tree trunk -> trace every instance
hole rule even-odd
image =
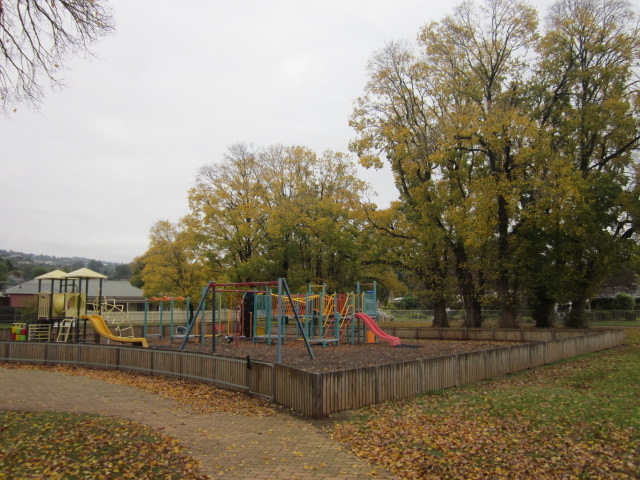
[[[465,310],[465,319],[463,323],[463,327],[468,328],[480,328],[482,325],[482,314],[481,305],[477,298],[472,294],[463,294],[463,302]]]
[[[460,245],[455,245],[453,248],[456,260],[456,265],[455,269],[457,277],[465,311],[465,318],[463,326],[467,328],[479,328],[482,324],[482,320],[481,305],[475,292],[472,272],[469,269],[465,249]]]
[[[432,324],[433,327],[438,327],[445,328],[449,327],[448,318],[446,308],[446,304],[444,300],[438,300],[434,305],[434,316]]]
[[[518,326],[516,310],[516,304],[515,295],[509,281],[509,274],[508,261],[510,257],[509,234],[509,218],[507,210],[507,202],[502,195],[498,195],[498,250],[499,256],[497,260],[498,262],[497,293],[501,308],[501,312],[498,324],[499,328],[514,328]]]
[[[482,326],[482,308],[475,292],[473,275],[469,269],[467,259],[467,254],[461,245],[455,245],[453,249],[456,259],[456,276],[458,279],[458,283],[462,297],[462,302],[464,306],[464,322],[462,326],[466,328],[478,328]]]
[[[553,327],[555,319],[555,300],[549,297],[546,287],[538,287],[534,289],[532,298],[529,299],[529,304],[533,311],[533,317],[537,328],[549,328]]]
[[[587,328],[586,307],[587,296],[579,295],[576,299],[572,300],[571,310],[570,311],[565,318],[565,326],[571,328]]]
[[[514,328],[518,327],[516,303],[513,295],[509,287],[509,282],[507,277],[503,275],[502,277],[498,279],[497,285],[498,295],[501,307],[501,313],[499,318],[498,327],[501,328]]]

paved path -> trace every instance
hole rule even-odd
[[[182,407],[171,400],[130,387],[113,384],[85,377],[41,370],[6,369],[0,367],[0,410],[53,411],[100,414],[133,420],[154,427],[175,438],[186,447],[190,454],[201,462],[204,472],[217,479],[293,479],[304,480],[327,479],[371,479],[374,470],[367,462],[356,457],[330,438],[310,421],[279,413],[272,417],[254,418],[217,413],[203,415],[195,414],[187,407]],[[384,472],[378,471],[374,478],[394,478]]]

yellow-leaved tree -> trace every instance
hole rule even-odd
[[[150,232],[150,245],[144,256],[142,270],[138,275],[142,281],[144,294],[148,296],[189,296],[194,299],[199,299],[202,288],[214,274],[207,262],[200,254],[195,236],[185,223],[173,224],[165,219],[155,223]]]

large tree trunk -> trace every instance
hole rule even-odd
[[[497,291],[501,309],[498,326],[501,328],[513,328],[518,327],[516,301],[513,289],[510,285],[508,261],[510,257],[509,234],[509,217],[507,211],[507,202],[502,195],[498,195],[498,254],[499,252],[498,266]]]
[[[586,304],[589,297],[588,293],[590,281],[594,275],[594,261],[583,261],[577,265],[576,270],[578,281],[571,299],[571,309],[565,318],[565,326],[571,328],[587,328],[586,308]],[[584,258],[580,250],[580,261]]]
[[[577,298],[573,299],[570,311],[565,318],[565,326],[571,328],[587,328],[586,305],[587,297],[583,295],[578,295]]]
[[[434,305],[434,316],[432,324],[433,327],[438,327],[445,328],[449,326],[448,318],[446,308],[446,304],[444,300],[438,300]]]
[[[456,260],[456,266],[455,270],[459,285],[465,311],[465,318],[463,326],[467,328],[479,328],[482,324],[482,317],[481,306],[475,291],[472,272],[469,270],[466,253],[464,249],[461,245],[457,245],[453,248]]]
[[[550,297],[546,288],[544,287],[538,287],[534,289],[533,295],[529,300],[529,304],[532,309],[532,314],[537,328],[549,328],[553,327],[555,319],[555,300]]]
[[[501,307],[501,312],[498,324],[499,328],[514,328],[518,327],[516,302],[515,301],[514,296],[510,290],[508,278],[504,275],[498,279],[497,286],[498,295]]]
[[[465,319],[463,323],[463,327],[468,328],[480,328],[482,325],[482,314],[481,305],[477,298],[472,294],[462,294],[465,311]]]

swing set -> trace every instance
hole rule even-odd
[[[185,308],[184,312],[189,312],[190,306],[190,298],[179,296],[164,296],[160,297],[145,298],[144,309],[143,334],[144,338],[156,336],[161,339],[164,338],[164,323],[166,319],[165,311],[168,309],[164,306],[168,304],[169,326],[169,337],[172,342],[174,337],[178,337],[182,338],[185,330],[184,324],[188,323],[188,318],[185,313],[185,318],[181,321],[177,318],[179,310],[176,310],[176,303],[184,304]],[[151,321],[157,311],[158,333],[152,334],[148,333],[150,323],[156,323]],[[151,307],[155,304],[159,305],[156,311]],[[196,334],[199,328],[196,325]]]
[[[206,338],[212,337],[212,352],[216,352],[216,344],[222,339],[228,342],[237,341],[241,338],[253,338],[255,342],[264,338],[271,344],[274,321],[276,328],[275,340],[277,347],[277,361],[281,363],[281,355],[285,334],[285,296],[293,307],[292,312],[301,331],[310,359],[314,358],[309,340],[304,333],[303,327],[285,278],[281,278],[277,281],[257,282],[223,283],[210,282],[203,290],[202,298],[188,324],[180,349],[184,349],[199,318],[206,328],[206,307],[209,296],[212,331],[208,336],[202,328],[203,344]],[[276,306],[274,319],[273,296],[272,289],[277,288]]]
[[[389,342],[393,347],[400,343],[400,339],[388,335],[377,326],[374,319],[377,313],[376,284],[357,284],[357,292],[327,294],[326,285],[311,285],[305,294],[292,295],[285,279],[281,278],[277,281],[263,282],[219,283],[211,282],[204,288],[201,300],[188,323],[180,348],[183,351],[190,337],[203,344],[212,337],[212,352],[216,353],[216,345],[224,342],[237,344],[241,339],[277,345],[277,361],[281,362],[281,349],[287,333],[304,342],[310,357],[314,359],[311,344],[320,344],[324,347],[331,343],[337,344],[362,342],[373,343],[377,337]],[[289,326],[290,319],[295,319],[295,326]]]

